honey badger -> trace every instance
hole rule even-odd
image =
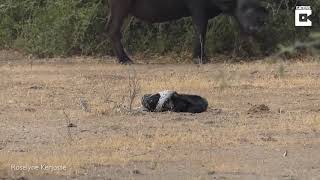
[[[199,113],[203,112],[207,110],[208,104],[207,100],[197,95],[179,94],[175,91],[163,91],[158,93],[152,94],[147,94],[142,97],[142,104],[144,108],[148,111],[153,112],[162,112],[167,111],[178,112]]]

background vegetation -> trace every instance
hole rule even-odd
[[[107,0],[1,0],[0,7],[0,49],[13,48],[42,57],[78,55],[99,55],[112,54],[110,43],[105,33],[105,25],[107,20],[109,8]],[[269,54],[275,51],[279,44],[285,45],[292,44],[298,40],[305,41],[309,36],[310,31],[317,31],[320,23],[320,0],[309,0],[303,1],[303,5],[311,5],[313,9],[313,28],[296,28],[294,25],[294,9],[297,2],[294,0],[286,0],[276,1],[270,0],[265,2],[270,12],[270,21],[265,29],[254,42],[251,42],[248,46],[239,40],[239,29],[233,18],[226,16],[221,16],[210,21],[208,32],[207,50],[209,55],[220,53],[240,55],[255,55],[259,56]],[[129,17],[124,27],[124,36],[123,41],[129,53],[163,54],[169,52],[175,52],[188,51],[192,48],[193,36],[193,27],[189,18],[182,19],[174,22],[157,24],[147,24]],[[242,51],[235,51],[240,48]]]

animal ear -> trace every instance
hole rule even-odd
[[[177,97],[178,95],[177,91],[176,93],[175,91],[172,95],[172,97]]]

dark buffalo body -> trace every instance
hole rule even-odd
[[[193,54],[194,58],[205,59],[204,45],[207,28],[208,20],[222,13],[228,14],[234,16],[239,23],[242,30],[249,33],[258,31],[264,22],[267,13],[265,8],[260,4],[259,0],[110,0],[111,6],[111,13],[108,25],[108,32],[111,38],[114,49],[120,63],[130,63],[132,62],[125,52],[121,42],[121,28],[125,18],[129,15],[135,16],[137,18],[150,23],[159,23],[179,19],[185,17],[191,17],[195,26],[196,31],[194,49]]]

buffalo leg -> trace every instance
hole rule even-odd
[[[195,34],[194,48],[193,55],[194,63],[198,64],[203,64],[207,63],[207,59],[205,53],[205,48],[206,34],[207,30],[208,18],[204,15],[200,14],[199,15],[197,14],[193,15],[193,23],[195,24],[196,36]]]
[[[126,0],[111,0],[111,13],[110,18],[108,22],[107,29],[107,31],[110,37],[113,47],[114,50],[118,59],[119,63],[124,64],[130,64],[133,62],[132,61],[128,56],[125,51],[121,42],[122,35],[121,30],[121,28],[123,24],[124,19],[128,16],[129,11],[130,1]]]

